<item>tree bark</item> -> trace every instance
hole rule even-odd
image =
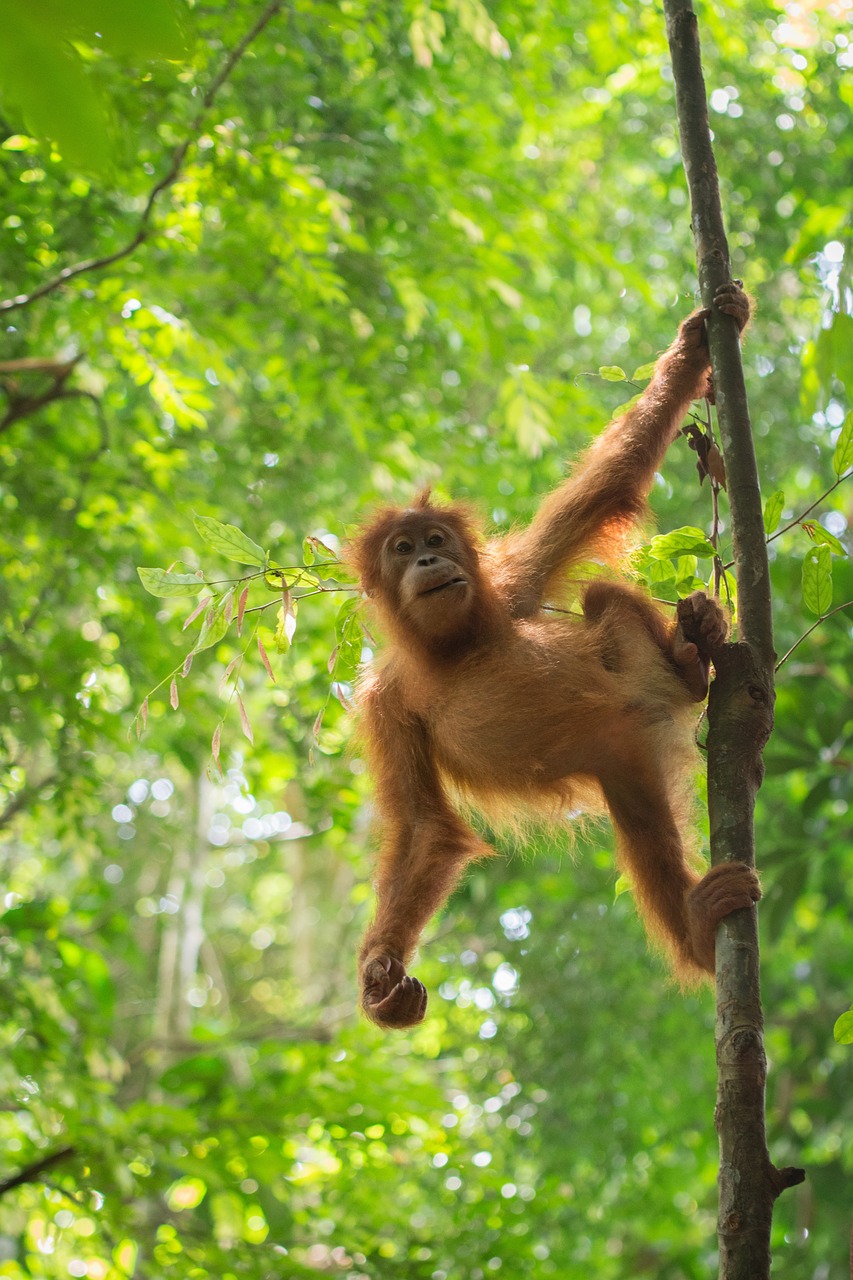
[[[763,776],[762,751],[773,727],[774,669],[770,582],[758,478],[736,321],[712,310],[708,329],[721,443],[726,467],[738,593],[738,642],[726,645],[718,660],[708,708],[708,793],[712,864],[738,859],[754,866],[754,801]],[[783,1189],[804,1180],[803,1170],[774,1168],[767,1148],[765,1124],[765,1063],[756,910],[739,910],[724,920],[717,934],[717,1003],[716,1036],[718,1087],[715,1121],[720,1142],[719,1213],[720,1280],[762,1280],[770,1275],[770,1231],[774,1201]],[[690,193],[692,225],[703,306],[711,307],[717,289],[732,279],[709,123],[696,17],[689,0],[664,0],[683,160]]]

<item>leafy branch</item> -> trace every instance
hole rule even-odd
[[[201,619],[197,638],[180,663],[146,695],[132,723],[139,738],[147,726],[149,698],[168,684],[170,705],[174,711],[179,707],[178,679],[188,678],[195,655],[220,643],[234,623],[237,636],[241,636],[246,615],[259,614],[247,643],[229,662],[220,681],[220,691],[229,681],[233,684],[222,716],[214,729],[210,748],[216,770],[220,771],[221,732],[229,709],[236,699],[242,730],[251,743],[254,739],[250,720],[239,689],[240,672],[254,642],[266,673],[275,685],[275,675],[259,628],[263,614],[272,606],[277,609],[273,643],[279,655],[290,649],[296,630],[298,604],[305,598],[344,591],[348,596],[339,609],[336,621],[336,643],[327,663],[331,681],[324,705],[313,725],[313,736],[317,738],[331,695],[348,705],[346,690],[358,667],[366,634],[357,615],[360,604],[357,585],[337,580],[341,564],[335,552],[312,535],[303,539],[303,564],[283,567],[271,559],[268,553],[238,528],[202,515],[193,518],[197,531],[208,546],[227,558],[249,566],[252,571],[233,578],[207,578],[202,570],[181,573],[173,565],[168,569],[141,567],[137,569],[142,584],[149,593],[159,598],[178,598],[203,592],[182,625],[184,630]],[[249,606],[249,594],[254,585],[275,593],[276,598]]]
[[[667,583],[674,575],[677,594],[683,598],[695,590],[710,588],[718,599],[723,587],[730,612],[734,613],[736,601],[736,583],[728,571],[733,565],[723,563],[719,550],[720,520],[719,495],[726,487],[725,463],[715,435],[711,406],[716,402],[709,394],[693,408],[681,432],[697,457],[696,466],[701,486],[707,476],[710,482],[712,505],[711,531],[707,537],[698,529],[686,527],[663,536],[669,543],[656,538],[642,550],[636,564],[655,598],[653,587]],[[619,366],[600,366],[596,376],[608,382],[623,382],[641,392],[641,382],[647,382],[654,372],[655,361],[636,368],[630,379]],[[713,562],[711,581],[707,583],[695,576],[697,556],[709,556]],[[614,418],[629,410],[641,398],[638,394],[614,409]],[[649,562],[677,560],[674,570]],[[665,605],[673,602],[661,600]]]
[[[189,150],[197,138],[206,113],[212,105],[218,92],[248,48],[283,7],[285,0],[271,0],[251,28],[228,54],[207,89],[198,111],[191,122],[187,136],[174,150],[168,169],[150,191],[139,219],[136,232],[123,247],[103,256],[90,258],[69,266],[27,294],[21,294],[0,302],[0,314],[24,307],[49,294],[78,276],[110,265],[132,254],[150,235],[150,222],[156,201],[163,192],[173,185],[179,176]]]
[[[773,532],[767,539],[768,544],[797,526],[801,525],[807,515],[808,515],[818,507],[845,481],[853,476],[853,468],[838,477],[834,483],[826,489],[824,493],[787,524]],[[781,497],[780,510],[784,503],[784,495],[779,491],[768,500],[768,504]]]

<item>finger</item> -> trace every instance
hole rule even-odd
[[[427,993],[425,987],[416,979],[407,976],[378,1004],[371,1009],[371,1016],[382,1025],[393,1028],[398,1028],[415,1025],[423,1019],[427,1001]]]
[[[722,285],[715,293],[714,300],[715,306],[725,314],[733,316],[742,330],[747,323],[750,315],[750,302],[737,281]]]
[[[711,308],[702,308],[686,318],[682,323],[682,328],[699,328],[711,315]]]
[[[689,665],[698,659],[698,647],[690,641],[680,646],[675,650],[674,655],[676,662],[681,665]]]

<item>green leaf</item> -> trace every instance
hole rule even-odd
[[[20,110],[8,118],[16,124],[22,119],[29,131],[56,143],[65,158],[73,165],[92,172],[105,173],[109,167],[109,148],[106,111],[81,60],[67,41],[67,31],[45,19],[39,20],[39,12],[22,0],[10,0],[4,7],[4,29],[0,47],[0,78],[6,99]]]
[[[350,681],[355,675],[361,660],[364,638],[362,628],[357,611],[358,601],[348,600],[339,612],[336,624],[336,633],[338,641],[334,653],[334,661],[331,667],[331,673],[336,681]]]
[[[676,590],[679,598],[685,598],[695,591],[705,589],[705,582],[697,576],[698,561],[696,555],[683,555],[678,557],[676,565]]]
[[[117,4],[112,0],[76,0],[68,9],[69,16],[88,43],[99,32],[107,48],[142,58],[182,59],[186,52],[186,43],[177,19],[177,6],[170,0],[145,0],[145,4]]]
[[[687,579],[694,579],[697,571],[697,557],[694,555],[683,555],[678,557],[676,568],[676,578],[679,583]]]
[[[336,627],[339,632],[349,617],[360,610],[362,601],[358,594],[353,593],[345,597],[339,606],[336,618]]]
[[[266,561],[266,555],[262,548],[245,535],[237,526],[222,523],[210,517],[194,516],[194,524],[201,536],[208,545],[228,558],[242,564],[264,567]]]
[[[778,527],[785,504],[785,496],[783,491],[777,490],[766,500],[763,517],[765,532],[769,536]]]
[[[706,586],[705,581],[697,577],[686,577],[684,578],[679,578],[676,584],[676,592],[680,599],[685,599],[697,590],[705,590]]]
[[[668,560],[654,560],[653,558],[649,565],[646,577],[649,584],[654,587],[663,585],[674,582],[676,577],[674,565]]]
[[[79,46],[107,48],[139,58],[155,57],[182,58],[187,50],[171,0],[147,0],[141,4],[116,4],[111,0],[80,0],[35,7],[26,0],[7,0],[3,7],[4,29],[0,49],[0,82],[10,103],[17,107],[31,131],[56,143],[64,158],[74,165],[102,174],[110,170],[110,148],[111,105],[99,78],[90,74],[91,55]]]
[[[310,545],[314,553],[315,557],[325,560],[338,562],[338,554],[315,536],[309,535],[305,540],[305,544]]]
[[[137,572],[145,590],[154,596],[166,598],[193,595],[204,582],[194,573],[176,573],[157,568],[137,567]]]
[[[656,361],[639,366],[632,374],[632,381],[645,381],[651,377],[656,366]]]
[[[627,376],[624,370],[618,366],[603,366],[598,368],[598,373],[601,378],[610,382],[616,382],[626,380]]]
[[[221,600],[210,613],[206,616],[193,650],[194,653],[200,652],[213,646],[226,634],[229,625],[225,614],[225,607],[226,597]]]
[[[310,575],[306,575],[306,581],[314,581],[318,588],[323,582],[336,581],[352,581],[346,569],[340,562],[335,561],[324,565],[315,563]]]
[[[803,562],[802,577],[802,594],[804,603],[811,612],[820,617],[828,611],[832,602],[832,572],[830,548],[825,544],[820,544],[809,550]]]
[[[273,562],[269,562],[264,577],[264,583],[268,590],[279,594],[283,587],[290,588],[307,580],[305,572],[303,568],[286,569],[278,566]]]
[[[842,427],[833,456],[832,464],[836,475],[840,477],[853,465],[853,411],[847,415]]]
[[[628,876],[623,873],[618,876],[614,888],[614,901],[624,893],[629,893],[633,891],[633,886],[631,881]]]
[[[840,1016],[835,1023],[833,1032],[835,1041],[842,1044],[853,1044],[853,1008]]]
[[[643,396],[643,392],[638,392],[627,400],[615,406],[612,413],[611,421],[615,421],[625,416],[633,407],[639,403]]]
[[[668,533],[654,537],[649,544],[649,552],[652,557],[660,560],[674,558],[684,555],[693,555],[705,558],[712,558],[716,553],[714,548],[700,528],[685,526]]]
[[[818,521],[801,521],[801,526],[814,543],[827,545],[834,554],[847,558],[847,550],[837,537],[828,531]]]

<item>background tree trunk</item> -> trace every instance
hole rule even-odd
[[[715,311],[708,324],[720,437],[726,466],[738,594],[738,642],[727,645],[717,664],[709,702],[708,785],[712,864],[738,859],[754,866],[754,799],[763,776],[762,751],[773,727],[774,663],[769,572],[759,487],[736,321]],[[740,910],[724,920],[717,937],[717,1035],[718,1091],[715,1117],[720,1143],[718,1230],[721,1280],[760,1280],[770,1274],[770,1231],[774,1201],[783,1189],[803,1180],[803,1170],[774,1168],[767,1147],[765,1125],[766,1058],[764,1052],[756,910]],[[664,0],[675,85],[678,122],[684,166],[690,192],[692,224],[703,305],[710,307],[717,289],[732,278],[709,124],[696,18],[689,0]]]

